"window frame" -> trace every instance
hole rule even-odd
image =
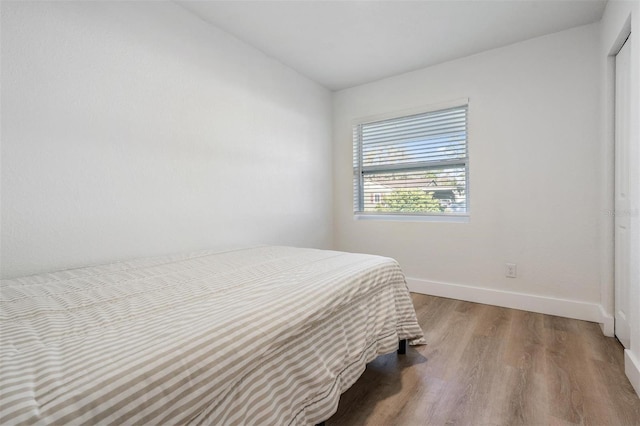
[[[432,222],[469,222],[471,210],[470,172],[469,125],[470,102],[468,98],[462,98],[451,101],[420,107],[359,118],[352,121],[353,167],[353,212],[355,220],[382,220]],[[427,167],[424,162],[420,162],[398,165],[370,166],[363,171],[362,132],[362,125],[417,115],[441,111],[459,107],[466,107],[466,157],[462,160],[458,159],[439,161],[429,161]],[[378,172],[395,171],[425,170],[454,165],[461,165],[464,163],[465,173],[466,212],[413,212],[409,213],[395,212],[364,212],[364,175]]]

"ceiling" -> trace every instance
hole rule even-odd
[[[396,1],[241,1],[181,1],[177,2],[206,21],[215,25],[331,90],[339,90],[521,41],[531,38],[598,21],[602,16],[607,0],[546,0]]]

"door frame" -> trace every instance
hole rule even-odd
[[[618,35],[607,53],[606,61],[604,94],[603,152],[602,150],[603,166],[601,193],[603,197],[602,204],[604,208],[602,213],[601,239],[603,254],[601,261],[601,305],[603,320],[601,327],[604,335],[614,337],[615,287],[614,275],[615,267],[615,242],[614,238],[615,228],[615,123],[615,84],[616,80],[615,65],[615,57],[631,34],[631,16],[628,16]]]

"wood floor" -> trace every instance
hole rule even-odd
[[[341,397],[338,411],[325,425],[571,425],[640,425],[640,401],[624,373],[623,349],[617,340],[603,336],[598,325],[594,323],[442,298],[412,294],[418,318],[426,336],[427,346],[408,347],[406,355],[389,354],[372,361],[359,381]]]

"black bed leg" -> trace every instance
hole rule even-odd
[[[397,351],[398,354],[402,355],[406,354],[407,343],[406,339],[403,339],[399,341],[399,347]]]

